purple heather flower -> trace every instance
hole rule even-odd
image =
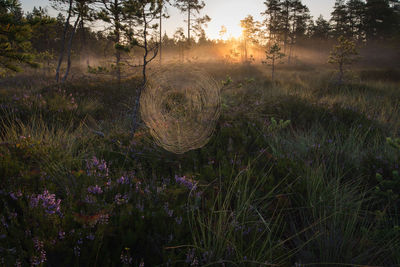
[[[130,183],[130,179],[127,177],[121,176],[117,181],[118,184],[128,184]]]
[[[129,255],[121,253],[120,260],[121,258],[121,263],[124,265],[131,265],[133,260],[132,257],[129,256]]]
[[[35,255],[31,257],[31,265],[36,266],[40,265],[46,261],[46,252],[44,249],[44,243],[38,239],[36,238],[33,239],[35,251],[40,255],[38,256]]]
[[[48,190],[44,190],[43,193],[36,196],[31,195],[30,200],[30,207],[34,207],[38,206],[39,202],[42,202],[42,207],[44,208],[45,212],[49,214],[53,214],[58,213],[59,215],[63,215],[62,214],[60,210],[60,205],[61,201],[60,199],[56,199],[55,194],[50,194]]]
[[[96,199],[95,197],[91,195],[87,195],[85,198],[84,202],[88,204],[91,204],[96,203]]]
[[[182,185],[186,187],[190,190],[196,190],[197,186],[197,183],[193,182],[190,180],[185,177],[187,176],[180,177],[176,175],[175,178],[175,179],[177,183]]]
[[[65,232],[63,231],[59,231],[58,235],[60,240],[61,240],[65,238]]]
[[[10,192],[9,196],[10,194],[10,196],[13,200],[17,200],[18,199],[16,195],[14,194],[16,193]]]
[[[180,217],[176,217],[175,220],[178,225],[180,225],[182,222],[182,217],[178,216]]]
[[[173,212],[175,211],[169,209],[169,205],[168,202],[165,202],[164,206],[164,210],[165,210],[168,216],[168,217],[172,217],[173,216]]]
[[[109,171],[107,164],[104,160],[99,160],[95,157],[91,158],[93,159],[87,161],[86,163],[87,173],[90,176],[99,176],[108,177]]]
[[[88,188],[88,192],[92,194],[102,194],[103,192],[101,188],[102,187],[100,187],[97,185],[93,186],[89,186]]]
[[[123,195],[122,195],[118,193],[115,197],[114,200],[114,202],[118,205],[120,205],[128,203],[128,200],[129,198],[127,194]]]
[[[136,192],[139,192],[141,187],[141,182],[139,181],[137,182],[136,183]]]

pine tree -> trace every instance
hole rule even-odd
[[[174,40],[176,46],[178,46],[179,52],[179,61],[183,64],[184,58],[185,42],[186,38],[184,31],[185,30],[181,27],[179,27],[175,32],[173,36],[173,40]]]
[[[333,32],[332,32],[334,37],[337,38],[340,36],[348,36],[350,31],[349,32],[348,17],[347,8],[345,2],[345,0],[336,0],[335,3],[333,12],[331,14],[331,20],[332,28]]]
[[[284,52],[286,53],[289,42],[289,38],[291,29],[291,15],[292,1],[294,0],[283,0],[280,4],[281,6],[279,16],[279,24],[278,29],[279,27],[279,32],[282,37],[284,48]]]
[[[202,9],[206,6],[205,5],[204,1],[198,0],[175,0],[175,7],[176,7],[182,12],[186,12],[187,14],[187,40],[189,48],[192,40],[191,31],[192,33],[192,22],[195,17],[199,14],[201,9]]]
[[[399,15],[396,11],[395,6],[391,7],[388,0],[367,0],[366,5],[366,9],[364,23],[367,40],[388,40],[394,37],[395,33],[399,32]]]
[[[162,51],[163,45],[162,28],[163,30],[162,23],[162,19],[165,18],[169,18],[168,14],[167,13],[167,4],[170,4],[170,0],[158,0],[158,3],[160,7],[159,10],[160,10],[159,19],[159,60],[160,66],[162,63]]]
[[[254,20],[253,16],[249,15],[247,17],[240,21],[240,24],[243,30],[242,37],[243,35],[243,43],[244,57],[244,61],[247,62],[248,60],[248,49],[251,43],[257,43],[256,36],[258,29],[256,26],[256,22]]]
[[[266,0],[264,3],[265,7],[266,5],[266,10],[260,14],[266,16],[266,17],[263,24],[267,26],[268,34],[269,41],[271,42],[278,39],[278,37],[280,26],[280,20],[279,22],[281,9],[280,0]]]
[[[346,70],[346,66],[351,65],[356,59],[356,55],[357,57],[358,53],[355,42],[342,36],[341,35],[338,39],[337,43],[333,48],[330,54],[328,62],[331,64],[336,65],[339,74],[338,79],[340,85],[343,81],[344,74]]]
[[[289,32],[290,42],[290,48],[288,57],[288,61],[290,64],[290,61],[294,52],[293,53],[294,46],[298,39],[304,38],[306,31],[307,27],[307,23],[310,19],[311,17],[310,16],[308,7],[302,4],[303,3],[299,0],[294,0],[291,4],[291,15],[290,13],[291,28]]]
[[[151,38],[152,36],[156,36],[158,29],[158,24],[154,24],[154,21],[159,19],[160,13],[162,6],[159,0],[128,0],[125,6],[125,14],[129,21],[129,27],[126,36],[130,42],[130,46],[139,46],[143,51],[143,64],[139,66],[142,68],[142,84],[137,89],[136,97],[133,112],[133,124],[132,131],[134,135],[137,128],[138,120],[138,113],[140,102],[140,97],[142,92],[145,88],[147,81],[147,65],[156,58],[158,51],[159,43],[155,38]]]
[[[312,31],[313,32],[311,37],[314,38],[321,40],[327,40],[329,37],[330,29],[330,25],[328,21],[324,19],[322,15],[320,15],[317,20],[316,20],[314,25]]]
[[[34,61],[34,57],[31,51],[31,45],[30,41],[31,35],[31,27],[23,17],[19,1],[15,0],[0,0],[0,76],[6,75],[10,71],[17,72],[22,70],[20,65],[24,64],[33,67],[39,66]]]
[[[281,52],[281,48],[277,42],[276,42],[265,51],[266,55],[266,61],[261,62],[264,64],[267,64],[271,66],[271,73],[272,81],[274,84],[275,78],[275,67],[279,60],[285,57],[285,54]]]
[[[101,0],[102,6],[96,16],[100,20],[106,23],[110,32],[109,36],[112,41],[114,45],[115,59],[115,63],[116,77],[119,84],[121,81],[121,57],[124,50],[125,52],[127,48],[123,38],[124,34],[129,30],[126,19],[127,17],[126,10],[126,6],[127,0]]]
[[[349,24],[349,34],[353,39],[358,40],[363,40],[365,36],[364,30],[365,10],[365,3],[361,0],[349,0],[347,3],[348,22]]]
[[[54,47],[59,43],[54,42],[57,38],[57,30],[59,30],[57,27],[57,20],[49,15],[47,10],[40,7],[38,8],[34,7],[32,11],[27,13],[26,18],[27,22],[31,25],[32,33],[30,40],[32,44],[32,48],[39,53],[43,53],[47,51],[52,51]]]

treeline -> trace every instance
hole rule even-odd
[[[48,65],[57,61],[56,68],[56,81],[64,81],[68,76],[72,58],[80,57],[88,66],[90,62],[90,55],[107,58],[114,56],[113,67],[119,81],[121,77],[121,67],[128,65],[144,67],[160,53],[161,57],[162,22],[167,16],[167,7],[174,6],[186,14],[187,31],[178,28],[174,44],[180,46],[180,42],[196,44],[195,38],[205,39],[205,32],[202,26],[211,20],[208,16],[199,16],[200,11],[205,5],[204,1],[194,0],[56,0],[50,0],[52,7],[60,12],[56,18],[50,16],[47,10],[35,7],[31,13],[23,14],[19,0],[0,0],[0,63],[3,75],[9,71],[17,71],[23,63],[34,65],[33,59],[36,55],[36,61],[41,61]],[[140,51],[140,58],[136,63],[132,63],[132,51]],[[62,68],[66,63],[66,71]],[[60,73],[63,69],[64,73]]]
[[[341,36],[364,42],[381,40],[385,41],[394,40],[398,41],[400,37],[400,4],[398,0],[336,0],[331,16],[329,21],[320,16],[314,21],[311,17],[308,7],[302,4],[301,0],[265,0],[266,11],[262,13],[266,18],[264,24],[268,30],[267,33],[270,39],[277,39],[283,42],[286,46],[298,39],[303,38],[312,38],[325,40],[331,38],[336,39]]]
[[[400,44],[400,4],[398,0],[336,0],[332,11],[330,20],[325,19],[321,14],[317,19],[313,19],[307,6],[303,4],[301,0],[265,0],[265,10],[261,13],[265,19],[260,22],[255,20],[250,15],[241,21],[245,42],[244,46],[257,44],[266,45],[271,45],[277,43],[282,47],[289,60],[293,55],[293,48],[296,46],[307,46],[318,50],[326,44],[331,44],[341,36],[354,41],[363,46],[381,44]]]
[[[18,71],[24,63],[34,67],[38,61],[48,69],[56,69],[56,80],[65,80],[68,76],[72,58],[77,59],[89,66],[93,58],[114,58],[112,65],[119,80],[121,75],[121,66],[140,66],[145,65],[158,56],[161,63],[163,47],[178,55],[181,61],[185,61],[185,53],[189,47],[200,46],[212,47],[225,42],[221,40],[208,40],[203,27],[212,19],[207,16],[199,16],[206,3],[199,0],[50,0],[52,7],[60,12],[57,17],[53,17],[44,9],[35,7],[31,12],[23,13],[19,0],[0,0],[0,70],[3,75],[10,71]],[[261,48],[277,42],[290,60],[295,54],[295,47],[305,46],[317,50],[343,36],[365,46],[378,44],[400,44],[400,4],[398,0],[336,0],[330,20],[320,17],[313,19],[307,6],[300,0],[265,0],[265,10],[261,11],[264,21],[255,21],[251,15],[241,21],[243,32],[241,40],[232,40],[227,42],[235,45],[242,60],[247,61],[252,57],[250,50],[255,47]],[[187,29],[178,28],[172,36],[163,35],[162,21],[168,18],[169,7],[176,7],[186,15]],[[221,39],[227,31],[226,27],[221,27]],[[233,49],[230,54],[234,56],[237,52]]]

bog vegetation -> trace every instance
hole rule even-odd
[[[204,2],[197,0],[50,0],[59,15],[52,18],[47,10],[38,7],[25,14],[18,0],[0,0],[0,266],[398,266],[400,262],[400,65],[400,4],[394,0],[336,0],[330,21],[320,17],[313,19],[307,6],[300,0],[265,0],[265,10],[260,10],[265,20],[257,21],[251,16],[241,19],[243,33],[240,38],[227,38],[228,27],[222,26],[219,40],[209,40],[204,26],[212,19],[203,13]],[[207,144],[186,139],[188,150],[172,149],[160,140],[167,138],[173,143],[179,134],[174,127],[155,133],[149,125],[157,126],[153,112],[145,113],[142,105],[152,105],[162,93],[148,94],[150,86],[175,77],[179,82],[188,77],[178,70],[201,69],[201,75],[194,75],[194,84],[217,84],[211,101],[219,112],[207,126]],[[199,98],[197,94],[186,96],[179,90],[158,107],[171,119],[186,111],[185,100]],[[163,24],[173,6],[186,15],[187,29],[178,28],[173,36],[163,35]],[[160,72],[168,76],[162,81],[154,80]],[[201,128],[188,123],[196,134],[201,134]],[[187,117],[203,117],[193,112]]]

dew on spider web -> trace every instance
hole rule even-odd
[[[143,93],[140,100],[140,108],[142,118],[157,144],[169,151],[177,154],[181,154],[191,150],[199,148],[205,145],[211,137],[218,119],[220,110],[220,89],[218,83],[209,76],[199,70],[174,66],[167,69],[160,70],[152,76]]]

